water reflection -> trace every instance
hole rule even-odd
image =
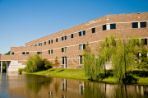
[[[117,85],[101,83],[93,82],[78,80],[71,80],[56,78],[45,77],[39,76],[30,75],[13,77],[7,77],[3,75],[2,76],[0,79],[0,98],[147,98],[148,96],[148,86],[128,85]]]

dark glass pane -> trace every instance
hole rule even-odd
[[[58,42],[58,38],[56,38],[56,42]]]
[[[138,28],[138,22],[133,22],[132,24],[132,28]]]
[[[104,30],[106,30],[106,25],[103,25],[102,28]]]
[[[74,36],[75,35],[71,34],[71,38],[74,38]]]
[[[87,32],[83,31],[83,35],[87,34],[85,33]]]
[[[92,28],[92,33],[95,33],[96,31],[96,29],[94,28]]]
[[[140,22],[140,26],[141,28],[145,28],[147,25],[147,23],[145,22]]]
[[[110,24],[110,29],[116,29],[116,24]]]
[[[82,36],[82,32],[79,32],[79,36]]]

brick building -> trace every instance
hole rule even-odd
[[[99,44],[102,41],[108,36],[112,35],[118,38],[119,37],[123,38],[135,37],[139,37],[147,46],[148,38],[148,14],[146,11],[145,13],[141,13],[123,14],[110,15],[95,19],[90,21],[70,28],[65,30],[60,31],[44,37],[25,43],[25,45],[20,47],[12,47],[11,50],[11,55],[5,56],[7,55],[1,55],[0,60],[3,61],[17,61],[20,63],[24,64],[28,57],[34,54],[38,54],[45,58],[46,58],[51,61],[54,62],[56,56],[61,64],[61,67],[68,68],[78,68],[82,66],[83,54],[83,49],[85,49],[85,45],[88,43],[92,49],[94,53],[96,52]]]

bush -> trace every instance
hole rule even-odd
[[[52,67],[52,63],[47,60],[48,59],[43,59],[38,55],[34,55],[30,57],[29,58],[26,64],[27,65],[25,69],[27,73],[28,72],[35,72],[48,69]]]

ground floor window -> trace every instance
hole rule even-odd
[[[79,55],[79,64],[83,64],[83,56],[81,55]]]

